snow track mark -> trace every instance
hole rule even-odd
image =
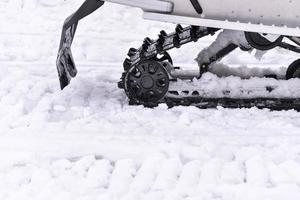
[[[206,198],[214,200],[232,198],[230,199],[237,200],[246,195],[248,199],[261,198],[273,198],[278,199],[276,191],[280,191],[280,197],[283,198],[300,196],[299,173],[299,163],[292,161],[287,161],[280,164],[276,164],[272,162],[266,162],[258,157],[253,157],[246,161],[247,175],[247,181],[243,183],[244,175],[242,162],[221,162],[217,160],[211,162],[205,163],[198,160],[193,160],[185,163],[175,158],[168,158],[158,154],[154,156],[150,156],[140,163],[138,160],[128,158],[115,161],[110,161],[106,159],[97,159],[93,156],[86,156],[75,160],[61,159],[55,161],[30,163],[0,170],[0,195],[1,199],[6,200],[17,198],[20,194],[24,195],[22,199],[38,199],[43,197],[43,199],[52,199],[54,194],[67,199],[95,199],[97,196],[109,200],[119,199],[124,200],[134,199],[138,200],[158,198],[163,199],[193,199]],[[253,190],[261,191],[252,196]],[[264,177],[266,173],[270,176],[268,178]],[[47,193],[47,191],[55,191],[55,193]]]

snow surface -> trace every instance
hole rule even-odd
[[[202,110],[192,107],[177,107],[169,109],[164,105],[151,109],[129,106],[123,92],[116,85],[121,73],[121,64],[129,47],[139,46],[144,36],[156,37],[161,29],[171,30],[175,25],[143,21],[139,10],[116,5],[108,4],[79,24],[77,36],[74,42],[73,50],[79,73],[66,90],[60,92],[55,64],[62,22],[73,11],[80,6],[82,0],[0,0],[0,188],[0,200],[50,200],[54,199],[69,200],[118,199],[137,200],[147,199],[226,200],[265,200],[300,199],[300,113],[293,111],[270,112],[269,110],[247,109],[216,109]],[[253,72],[275,71],[282,75],[286,66],[297,58],[296,54],[278,49],[265,54],[260,62],[252,54],[236,51],[223,61],[224,65],[219,72],[231,66],[235,66],[230,72],[250,77]],[[172,52],[175,61],[178,65],[195,66],[194,59],[199,51],[213,41],[212,37]]]

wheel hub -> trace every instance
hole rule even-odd
[[[141,84],[144,89],[149,89],[153,87],[154,83],[154,81],[152,77],[150,76],[144,76],[141,80]]]
[[[142,62],[137,65],[132,67],[128,72],[125,81],[126,84],[125,89],[126,93],[130,100],[134,100],[137,103],[146,105],[155,104],[159,102],[165,95],[168,91],[169,87],[169,78],[168,74],[166,70],[163,66],[161,62],[153,60],[148,60]]]

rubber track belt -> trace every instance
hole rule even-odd
[[[181,96],[176,90],[174,94],[170,91],[160,102],[147,103],[138,101],[129,95],[130,105],[143,105],[147,107],[154,107],[161,103],[166,103],[169,108],[176,106],[195,106],[202,109],[215,108],[219,106],[227,108],[248,108],[255,107],[262,109],[266,108],[272,110],[289,110],[294,109],[300,112],[300,98],[294,98],[289,99],[279,98],[252,98],[248,99],[220,98],[208,98],[202,97],[196,92],[192,92],[190,96]],[[129,69],[137,65],[145,60],[153,59],[157,57],[158,54],[162,55],[166,52],[170,50],[190,42],[195,41],[208,35],[213,35],[218,29],[190,26],[183,28],[181,26],[177,26],[176,31],[170,34],[166,34],[163,30],[157,40],[153,40],[146,38],[143,45],[138,49],[131,49],[128,53],[129,58],[124,61],[124,72],[119,83],[119,88],[123,89],[127,92],[125,88],[125,79]],[[233,45],[229,45],[226,49],[229,51],[237,47]],[[220,56],[224,55],[221,51]],[[266,91],[270,91],[267,87]]]
[[[203,12],[203,10],[201,6],[198,1],[199,0],[190,0],[190,1],[192,4],[194,8],[198,14],[202,14]]]
[[[206,98],[198,96],[192,97],[183,97],[179,98],[175,97],[166,97],[165,100],[169,108],[176,106],[195,106],[201,109],[208,109],[220,107],[227,108],[249,108],[256,107],[259,109],[269,109],[273,111],[289,110],[293,110],[300,111],[300,99],[298,98],[285,99],[267,98],[257,98],[245,99],[223,98]]]

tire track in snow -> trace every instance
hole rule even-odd
[[[272,163],[272,170],[260,167],[267,164],[267,162],[256,157],[249,158],[247,166],[248,170],[247,177],[247,182],[241,182],[244,177],[244,173],[236,173],[235,169],[242,171],[242,165],[238,165],[228,162],[223,162],[214,161],[206,164],[198,160],[194,160],[184,163],[178,159],[170,158],[158,154],[150,156],[140,163],[136,160],[130,158],[113,161],[92,156],[81,157],[75,160],[61,159],[43,163],[39,162],[26,164],[0,170],[1,183],[0,186],[0,194],[5,190],[6,199],[11,199],[14,195],[21,191],[25,194],[23,199],[26,199],[38,197],[47,188],[58,193],[65,193],[76,199],[77,194],[83,199],[88,199],[90,193],[109,199],[140,199],[140,200],[152,198],[171,199],[194,199],[206,197],[210,199],[225,199],[230,195],[232,200],[238,200],[244,195],[250,195],[255,189],[261,192],[255,194],[257,198],[263,198],[266,196],[276,199],[276,193],[270,193],[270,191],[280,191],[281,197],[298,197],[300,194],[299,175],[298,171],[299,163],[292,161],[286,161],[280,164]],[[283,178],[278,178],[278,174],[273,173],[275,168],[282,168],[281,172],[282,176],[291,177],[288,182]],[[233,179],[228,177],[225,179],[221,172],[228,173],[236,177]],[[276,185],[268,185],[267,180],[277,180]],[[36,193],[30,195],[25,192],[32,189],[34,186]],[[53,194],[44,199],[50,199],[57,194]],[[269,174],[269,179],[264,178],[265,174]],[[13,183],[11,177],[15,177]],[[76,180],[81,182],[72,182]],[[77,187],[81,187],[79,191]]]

